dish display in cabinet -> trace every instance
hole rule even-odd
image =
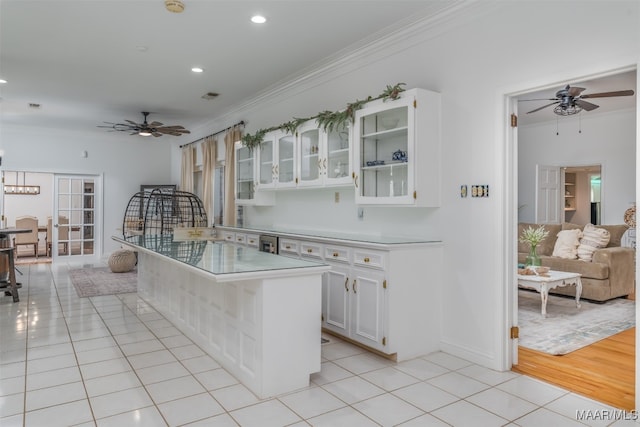
[[[422,89],[413,89],[402,92],[400,98],[391,101],[375,100],[356,112],[354,126],[354,171],[352,176],[356,190],[356,204],[376,204],[407,205],[427,207],[436,207],[440,205],[440,94]]]

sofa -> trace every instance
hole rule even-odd
[[[585,261],[581,259],[570,259],[553,256],[554,249],[558,233],[563,230],[584,229],[580,225],[568,223],[561,224],[544,224],[545,229],[550,232],[546,239],[537,246],[537,252],[541,259],[542,266],[547,266],[553,270],[577,273],[581,274],[582,288],[581,298],[601,302],[635,293],[635,249],[620,246],[623,235],[628,229],[628,225],[599,225],[594,227],[604,229],[609,232],[610,238],[606,247],[594,249],[592,261]],[[522,231],[529,226],[537,228],[540,224],[524,223],[519,223],[518,228],[518,263],[524,263],[529,251],[529,245],[519,241]],[[575,286],[554,288],[551,293],[575,296]]]

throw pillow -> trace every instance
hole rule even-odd
[[[591,224],[587,224],[584,228],[584,231],[578,247],[578,258],[584,261],[591,262],[593,259],[593,255],[596,249],[601,248],[605,248],[609,242],[610,238],[610,232],[602,228],[598,228]]]
[[[571,230],[563,230],[558,233],[552,256],[568,259],[577,259],[577,251],[582,235],[582,231],[578,229],[573,229]]]

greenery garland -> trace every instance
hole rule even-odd
[[[370,96],[363,100],[358,100],[348,104],[344,110],[334,112],[326,110],[321,112],[314,116],[306,118],[294,118],[290,121],[274,127],[258,130],[252,135],[248,133],[242,137],[242,142],[244,146],[252,150],[260,145],[263,141],[266,133],[277,130],[281,130],[293,135],[300,125],[314,118],[318,124],[324,131],[328,132],[342,128],[347,121],[353,123],[355,116],[355,112],[360,109],[368,102],[380,99],[384,101],[398,99],[400,95],[404,90],[405,83],[397,83],[395,86],[387,85],[386,89],[377,97]]]

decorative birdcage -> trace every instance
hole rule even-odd
[[[126,208],[123,223],[123,234],[125,238],[133,236],[148,235],[168,235],[173,234],[175,228],[198,227],[207,227],[207,216],[202,201],[194,194],[169,188],[158,187],[148,191],[141,191],[134,194],[131,198]]]

